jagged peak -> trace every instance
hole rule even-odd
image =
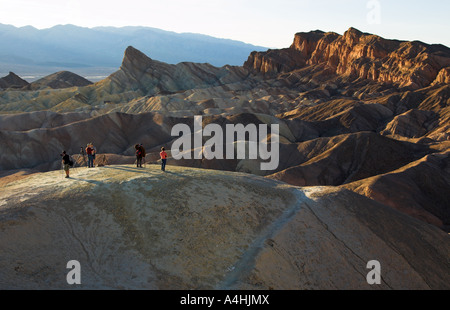
[[[295,34],[301,36],[306,35],[320,35],[325,34],[325,32],[321,30],[317,29],[318,30],[315,30],[307,32],[299,32]]]
[[[142,57],[149,58],[149,57],[139,50],[135,48],[132,46],[128,46],[125,51],[124,53],[124,57],[132,57],[137,56]]]
[[[360,36],[364,33],[363,32],[353,27],[350,27],[344,34],[344,36],[349,35],[356,35]]]
[[[130,46],[127,47],[124,54],[124,60],[128,58],[137,59],[143,59],[148,60],[146,59],[152,60],[152,59],[139,50],[130,45]]]
[[[294,42],[301,40],[313,41],[317,41],[321,39],[326,33],[320,30],[316,30],[314,31],[306,32],[302,32],[296,33],[294,38]]]
[[[20,78],[18,75],[11,71],[9,71],[9,74],[3,78],[13,77],[16,78]]]
[[[8,75],[4,77],[0,78],[0,88],[6,88],[10,87],[19,88],[25,86],[29,84],[28,82],[24,80],[16,74],[15,73],[10,71]]]
[[[346,42],[350,45],[354,45],[358,43],[363,35],[363,32],[362,32],[355,28],[351,27],[344,33],[343,37]]]
[[[294,39],[294,40],[290,48],[293,49],[300,51],[305,55],[302,56],[307,57],[309,57],[318,41],[319,41],[324,37],[326,33],[320,30],[317,30],[309,32],[304,32],[296,33]]]
[[[124,56],[121,67],[122,69],[127,68],[131,66],[148,67],[153,61],[153,60],[145,54],[132,46],[128,46],[124,52]]]

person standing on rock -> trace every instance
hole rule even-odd
[[[143,157],[142,150],[139,144],[137,144],[135,145],[136,163],[138,168],[141,167],[142,169],[142,159]]]
[[[63,168],[66,174],[65,178],[69,178],[70,176],[69,177],[70,171],[69,173],[70,167],[70,156],[65,152],[67,151],[63,151],[61,155],[62,156],[62,160]]]
[[[97,150],[95,146],[93,145],[93,141],[92,143],[91,141],[90,146],[92,150],[93,157],[92,164],[93,168],[95,166],[95,162]]]
[[[94,167],[93,160],[94,160],[93,153],[93,149],[91,148],[91,144],[88,143],[86,149],[86,153],[88,157],[88,168]]]
[[[164,171],[165,171],[165,169],[167,158],[167,153],[165,152],[165,148],[163,147],[162,146],[160,154],[161,160],[161,170]]]

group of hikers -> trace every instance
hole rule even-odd
[[[90,168],[94,168],[95,161],[97,150],[93,143],[91,142],[87,144],[86,148],[81,147],[80,150],[80,154],[82,157],[85,164],[86,164],[86,156],[85,158],[86,154],[88,158],[87,161],[87,167]],[[64,149],[60,155],[61,157],[62,155],[62,160],[63,170],[64,170],[66,174],[65,178],[69,178],[70,176],[70,167],[74,165],[73,161]]]
[[[94,164],[97,150],[93,143],[91,142],[90,144],[89,142],[84,150],[82,146],[80,149],[80,153],[83,157],[85,163],[85,153],[88,157],[88,161],[87,162],[88,168],[94,168]]]
[[[145,149],[142,144],[136,144],[135,147],[136,162],[136,166],[142,168],[142,164],[144,163],[145,165],[145,159],[146,153]],[[161,150],[160,154],[161,162],[161,170],[165,172],[165,168],[167,160],[168,155],[167,154],[164,147],[162,147]]]
[[[92,142],[87,144],[86,148],[81,147],[80,154],[83,158],[86,164],[85,154],[88,158],[87,163],[87,168],[94,168],[97,150]],[[145,149],[142,144],[137,144],[133,147],[135,148],[136,161],[136,165],[138,168],[142,168],[142,164],[145,163],[145,159],[146,153]],[[73,166],[73,162],[70,156],[64,151],[60,155],[62,158],[62,162],[63,168],[66,174],[65,178],[70,178],[70,167]],[[165,171],[166,164],[168,156],[163,146],[160,153],[161,163],[161,170]]]

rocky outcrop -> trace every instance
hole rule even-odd
[[[21,78],[19,76],[12,72],[10,72],[7,76],[0,78],[0,89],[5,89],[12,88],[16,89],[24,87],[28,85],[29,83]]]
[[[117,102],[117,94],[128,92],[129,95],[133,94],[134,98],[151,95],[175,93],[181,91],[192,89],[211,87],[217,86],[240,81],[247,75],[246,71],[241,67],[226,66],[218,68],[208,64],[190,63],[186,62],[175,65],[172,65],[153,60],[141,52],[130,46],[126,49],[120,69],[104,80],[99,82],[92,88],[106,101]]]
[[[302,55],[295,51],[291,49],[283,49],[279,50],[269,50],[263,53],[254,51],[250,55],[248,59],[244,64],[244,67],[248,69],[259,73],[268,74],[287,72],[300,68],[306,65],[306,60]]]
[[[433,81],[433,85],[440,84],[450,84],[450,67],[446,67],[448,68],[443,68],[438,74],[434,82]]]
[[[253,53],[243,66],[252,70],[266,74],[276,74],[282,72],[290,71],[308,66],[325,65],[328,70],[337,76],[354,81],[360,79],[394,84],[400,87],[408,87],[414,89],[425,87],[435,83],[446,83],[448,72],[447,68],[450,64],[450,49],[441,45],[428,45],[419,41],[409,42],[383,39],[379,36],[363,33],[351,27],[343,36],[333,33],[326,33],[319,31],[307,33],[299,33],[295,35],[294,41],[290,48],[276,51]],[[290,55],[290,62],[284,62],[285,55]]]

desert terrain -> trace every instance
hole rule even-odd
[[[67,289],[65,264],[71,259],[79,259],[83,267],[83,288],[143,289],[449,289],[450,221],[450,49],[443,45],[391,40],[350,28],[342,35],[332,32],[312,31],[295,35],[292,45],[286,48],[252,52],[243,65],[216,67],[207,63],[185,62],[170,64],[153,59],[132,46],[126,48],[119,69],[102,81],[91,82],[71,72],[61,71],[30,83],[13,72],[0,79],[0,260],[0,288]],[[184,124],[193,129],[195,117],[200,115],[204,125],[216,124],[223,128],[228,124],[279,125],[279,166],[274,170],[261,170],[261,159],[174,159],[169,151],[167,174],[159,170],[159,151],[162,146],[169,150],[176,139],[170,132],[175,125]],[[78,151],[92,141],[99,152],[96,169],[88,169]],[[382,284],[368,285],[366,264],[377,259],[382,265]],[[60,152],[65,149],[77,161],[69,179],[62,178]],[[140,143],[146,146],[146,168],[136,169],[133,145]]]

